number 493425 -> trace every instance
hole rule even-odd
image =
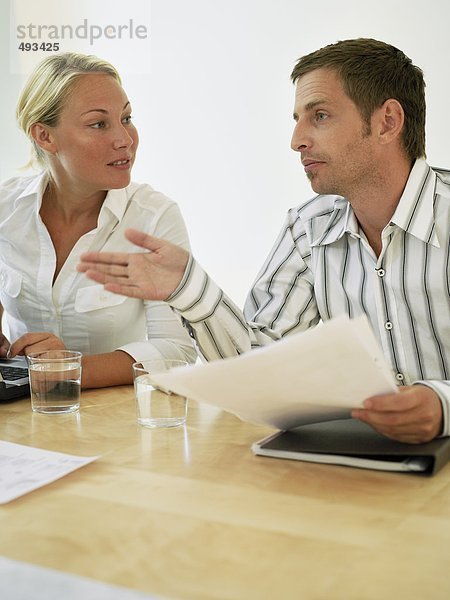
[[[37,42],[32,43],[28,42],[23,42],[19,45],[18,49],[22,51],[41,51],[50,52],[54,51],[56,52],[60,50],[60,46],[59,42],[52,43],[48,42],[37,43]]]

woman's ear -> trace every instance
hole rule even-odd
[[[44,151],[52,154],[56,154],[56,146],[51,133],[50,129],[46,126],[40,123],[36,123],[31,126],[30,132],[33,139],[36,144]]]
[[[377,121],[378,119],[378,133],[380,141],[385,144],[390,143],[400,137],[404,124],[404,111],[402,106],[396,99],[387,99],[378,110]]]

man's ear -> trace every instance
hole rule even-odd
[[[54,141],[52,136],[51,131],[48,127],[40,123],[36,123],[31,126],[30,132],[33,139],[36,144],[44,151],[52,154],[56,154],[56,145]]]
[[[400,137],[404,124],[404,111],[402,105],[396,100],[391,98],[385,101],[381,107],[376,112],[377,126],[378,136],[381,143],[386,144],[391,142]]]

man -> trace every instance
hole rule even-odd
[[[419,443],[450,433],[450,291],[449,260],[450,218],[450,172],[430,168],[425,161],[425,102],[423,74],[400,50],[377,40],[359,39],[339,42],[300,58],[291,76],[296,86],[292,148],[300,154],[302,165],[317,196],[288,213],[287,220],[250,293],[243,314],[214,283],[190,255],[175,246],[138,232],[128,231],[128,239],[151,252],[143,254],[86,254],[79,269],[114,292],[137,297],[167,301],[181,316],[205,358],[212,359],[238,354],[345,313],[351,317],[366,314],[398,381],[402,393],[365,399],[363,408],[351,413],[383,434],[402,442]]]

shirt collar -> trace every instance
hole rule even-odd
[[[440,246],[436,229],[436,220],[434,211],[436,194],[437,176],[434,170],[422,159],[417,159],[411,171],[402,195],[392,218],[391,223],[396,225],[403,230],[411,235],[428,244],[438,247]]]
[[[130,195],[130,190],[132,183],[125,188],[119,189],[115,189],[108,191],[99,214],[98,224],[101,226],[108,220],[108,213],[111,213],[120,223],[125,213]],[[49,174],[45,171],[32,178],[27,186],[17,198],[17,200],[24,198],[33,197],[36,199],[36,210],[39,211],[42,203],[42,198],[49,181]]]
[[[31,197],[35,197],[37,201],[37,211],[39,211],[42,203],[42,199],[43,195],[48,183],[48,175],[45,171],[35,176],[31,177],[29,183],[16,199],[16,202],[21,199],[23,199]]]
[[[115,189],[108,191],[99,214],[99,225],[101,227],[105,212],[108,211],[114,215],[119,223],[120,223],[126,211],[130,196],[130,187],[134,184],[131,184],[125,188],[119,189]]]
[[[358,224],[355,216],[348,201],[344,197],[335,196],[331,210],[330,209],[315,213],[305,219],[305,226],[311,247],[326,245],[334,242],[342,237],[347,232],[351,234],[358,234]],[[319,196],[314,199],[314,201],[325,199],[327,196]]]
[[[436,226],[437,220],[434,213],[437,178],[436,172],[422,159],[417,159],[412,169],[403,192],[393,216],[391,222],[408,233],[428,244],[439,247],[439,230]],[[312,246],[318,246],[333,243],[347,233],[354,236],[360,236],[360,230],[358,222],[350,204],[345,198],[335,197],[333,210],[319,226],[314,225],[314,235],[310,236]],[[313,230],[311,221],[308,228],[311,234]]]

